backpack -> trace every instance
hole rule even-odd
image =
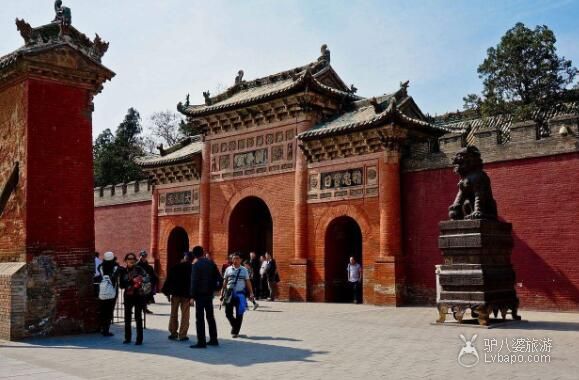
[[[99,291],[98,298],[101,300],[110,300],[116,298],[116,289],[111,280],[110,275],[104,275],[101,267],[100,272],[102,279],[99,285]],[[117,268],[118,267],[114,267],[113,274],[116,272]]]

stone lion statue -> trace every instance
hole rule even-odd
[[[458,151],[453,159],[454,171],[460,176],[460,180],[458,184],[459,189],[453,204],[449,208],[449,216],[451,220],[474,219],[482,219],[497,220],[497,206],[492,194],[490,179],[487,174],[483,171],[483,164],[479,150],[474,146],[469,146]]]

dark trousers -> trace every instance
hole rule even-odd
[[[231,333],[234,334],[239,334],[243,319],[243,314],[237,315],[237,308],[239,304],[239,297],[233,297],[230,303],[226,304],[225,311],[226,318],[228,319],[232,328]],[[234,311],[235,310],[236,315],[234,318]]]
[[[197,342],[198,345],[206,345],[205,322],[206,318],[209,330],[210,341],[217,341],[217,330],[214,316],[213,299],[213,295],[207,295],[205,296],[200,296],[195,299],[196,322]]]
[[[116,298],[109,300],[99,300],[99,320],[100,332],[104,334],[109,332],[110,327],[113,317],[114,310],[117,299]]]
[[[353,301],[356,303],[361,303],[361,282],[357,281],[355,282],[349,282],[349,284],[351,288],[353,296]]]
[[[264,277],[261,277],[259,282],[260,282],[261,297],[264,298],[268,298],[270,294],[269,293],[268,282],[266,276],[262,276]]]
[[[253,277],[251,281],[252,283],[253,291],[256,298],[260,298],[261,294],[261,278],[259,277]]]
[[[132,317],[132,312],[134,307],[134,312],[136,324],[136,332],[137,330],[136,342],[142,343],[143,339],[143,310],[145,305],[145,301],[143,297],[135,296],[125,296],[124,301],[124,311],[125,333],[125,341],[131,341],[132,331],[131,327]]]

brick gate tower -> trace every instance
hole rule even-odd
[[[95,330],[95,299],[92,288],[94,239],[92,148],[92,127],[93,97],[101,91],[103,83],[115,75],[103,66],[100,60],[109,47],[97,34],[93,41],[71,26],[70,9],[57,6],[55,21],[35,29],[23,20],[15,20],[26,45],[0,59],[0,339],[19,339],[30,336],[63,334]]]

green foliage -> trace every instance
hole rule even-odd
[[[555,46],[556,40],[554,33],[546,26],[537,26],[533,31],[521,23],[517,23],[512,29],[508,30],[496,47],[492,47],[487,50],[487,57],[478,68],[479,77],[483,80],[482,98],[472,93],[464,98],[466,110],[476,109],[484,116],[489,116],[506,113],[513,113],[516,119],[525,119],[531,117],[534,111],[547,109],[559,100],[568,85],[572,83],[577,73],[577,69],[573,67],[571,61],[557,55]]]
[[[140,135],[142,131],[140,115],[134,108],[130,108],[122,123],[118,126],[114,136],[109,128],[102,132],[96,139],[93,147],[94,169],[94,178],[95,186],[104,186],[110,184],[124,183],[143,178],[143,174],[139,166],[135,164],[134,159],[139,156],[143,155],[143,143]]]

